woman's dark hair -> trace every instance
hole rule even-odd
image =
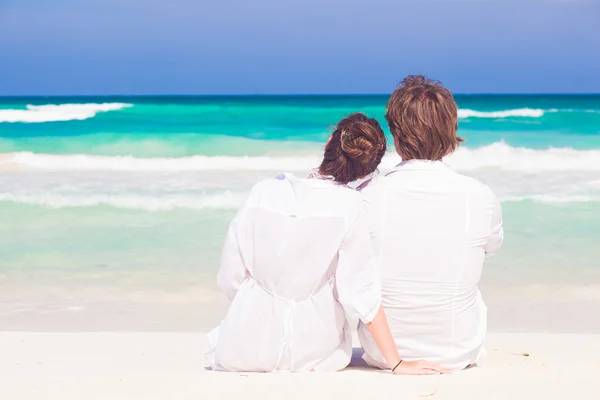
[[[318,171],[323,175],[333,176],[337,182],[345,184],[364,177],[375,171],[380,163],[382,158],[386,151],[386,141],[384,133],[380,125],[376,120],[361,113],[353,113],[339,122],[325,147],[323,160]]]

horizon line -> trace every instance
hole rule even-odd
[[[51,94],[47,95],[43,94],[14,94],[6,95],[0,94],[0,98],[38,98],[93,97],[203,97],[207,98],[230,97],[327,97],[371,97],[390,96],[392,93],[350,93],[348,94]],[[577,92],[542,92],[538,93],[526,92],[504,93],[482,92],[480,93],[451,93],[455,96],[600,96],[600,92],[598,93],[591,92],[587,93]]]

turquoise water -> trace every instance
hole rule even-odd
[[[215,272],[226,225],[254,182],[283,170],[303,175],[318,164],[321,148],[337,120],[354,111],[362,111],[378,119],[385,127],[384,110],[387,96],[304,96],[300,97],[156,97],[0,98],[0,255],[0,268],[21,269],[82,269],[99,267],[116,269],[198,269]],[[511,271],[512,276],[536,279],[595,276],[598,272],[600,222],[600,96],[456,96],[460,108],[459,134],[467,139],[463,147],[446,160],[453,167],[490,185],[503,202],[507,237],[505,248],[491,264],[491,271]],[[385,171],[400,160],[391,152],[384,159],[381,169]]]
[[[60,154],[132,155],[138,157],[171,157],[195,155],[241,154],[233,139],[246,138],[268,141],[268,145],[245,143],[251,154],[269,154],[272,146],[283,149],[289,147],[279,141],[323,142],[328,137],[329,127],[352,111],[362,111],[385,123],[383,116],[387,96],[332,97],[174,97],[62,98],[0,98],[0,121],[5,121],[18,110],[24,110],[26,105],[71,104],[132,104],[115,111],[99,112],[93,117],[82,120],[52,121],[63,117],[69,118],[69,108],[47,110],[46,123],[4,123],[0,129],[0,153],[20,151]],[[476,147],[504,140],[510,146],[543,149],[549,146],[582,149],[600,147],[600,96],[457,96],[462,115],[469,115],[471,110],[488,114],[480,117],[461,118],[460,134],[468,139],[467,146]],[[513,116],[495,117],[493,112],[512,111]],[[31,120],[35,112],[16,117],[18,121]],[[92,106],[90,110],[73,110],[74,114],[94,111]]]

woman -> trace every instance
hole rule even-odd
[[[392,338],[381,305],[380,288],[360,194],[349,186],[358,179],[364,181],[375,172],[386,150],[385,136],[377,121],[357,112],[340,121],[325,147],[324,159],[318,170],[307,179],[300,179],[288,174],[260,182],[252,190],[249,198],[232,222],[224,245],[218,283],[232,302],[226,318],[219,327],[209,334],[210,348],[207,358],[215,370],[242,371],[333,371],[345,368],[350,362],[352,347],[348,318],[358,317],[368,327],[391,369],[397,374],[408,373],[431,374],[444,373],[442,368],[422,361],[402,362]]]

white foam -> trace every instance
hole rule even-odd
[[[320,163],[320,155],[291,157],[263,156],[248,156],[244,157],[222,156],[215,157],[199,156],[176,158],[136,158],[129,156],[54,155],[19,152],[0,156],[0,168],[5,169],[69,170],[148,171],[176,172],[181,171],[309,171]],[[530,173],[549,171],[600,171],[600,150],[577,150],[568,148],[533,149],[512,147],[504,142],[499,142],[475,149],[462,147],[444,161],[457,170],[468,171],[483,169],[492,169]],[[381,166],[382,170],[389,169],[400,161],[395,154],[387,154]]]
[[[162,195],[124,194],[96,194],[78,195],[59,193],[30,193],[26,194],[0,193],[0,201],[6,201],[16,203],[42,206],[50,208],[66,208],[77,207],[108,206],[127,209],[136,209],[148,211],[164,211],[178,209],[237,209],[247,197],[247,193],[236,193],[229,191],[219,193],[208,194]]]
[[[97,113],[102,112],[114,111],[133,106],[132,104],[120,103],[87,103],[85,104],[64,104],[56,105],[52,104],[36,106],[34,105],[27,105],[27,110],[15,109],[0,109],[0,122],[8,122],[13,123],[17,122],[32,123],[36,123],[77,120],[83,120],[93,118]]]
[[[561,204],[572,203],[577,203],[600,202],[600,195],[596,196],[586,195],[563,195],[559,194],[551,195],[534,194],[530,195],[514,196],[509,196],[499,199],[503,202],[512,202],[531,201],[539,203]]]
[[[100,156],[78,155],[54,155],[38,154],[26,152],[8,154],[8,156],[0,157],[0,165],[24,167],[34,169],[65,170],[103,170],[126,171],[164,171],[168,172],[187,171],[203,171],[218,170],[227,171],[238,170],[275,171],[284,170],[288,171],[309,170],[317,166],[320,161],[318,156],[290,157],[246,156],[241,157],[227,156],[196,156],[176,158],[136,158],[129,156]]]
[[[521,109],[514,109],[499,111],[491,111],[487,112],[468,109],[458,109],[458,118],[470,118],[474,117],[479,118],[495,118],[518,117],[523,117],[538,118],[543,116],[547,112],[555,112],[559,110],[554,109],[550,110],[536,109],[523,108]]]
[[[58,209],[65,208],[75,208],[101,206],[110,206],[115,208],[141,210],[154,212],[181,209],[201,210],[208,209],[234,210],[240,207],[247,197],[247,193],[225,191],[220,193],[208,194],[152,195],[138,194],[85,194],[45,193],[41,192],[24,194],[6,193],[0,193],[0,201],[39,206]],[[600,196],[582,195],[563,195],[559,194],[551,195],[532,194],[519,196],[507,196],[499,199],[503,202],[512,202],[531,201],[550,204],[600,202]]]
[[[479,169],[495,169],[507,171],[520,171],[526,173],[549,171],[600,171],[600,150],[577,150],[570,148],[552,148],[543,150],[524,148],[514,148],[503,142],[498,142],[477,149],[461,148],[445,160],[449,165],[458,170],[469,171]]]

